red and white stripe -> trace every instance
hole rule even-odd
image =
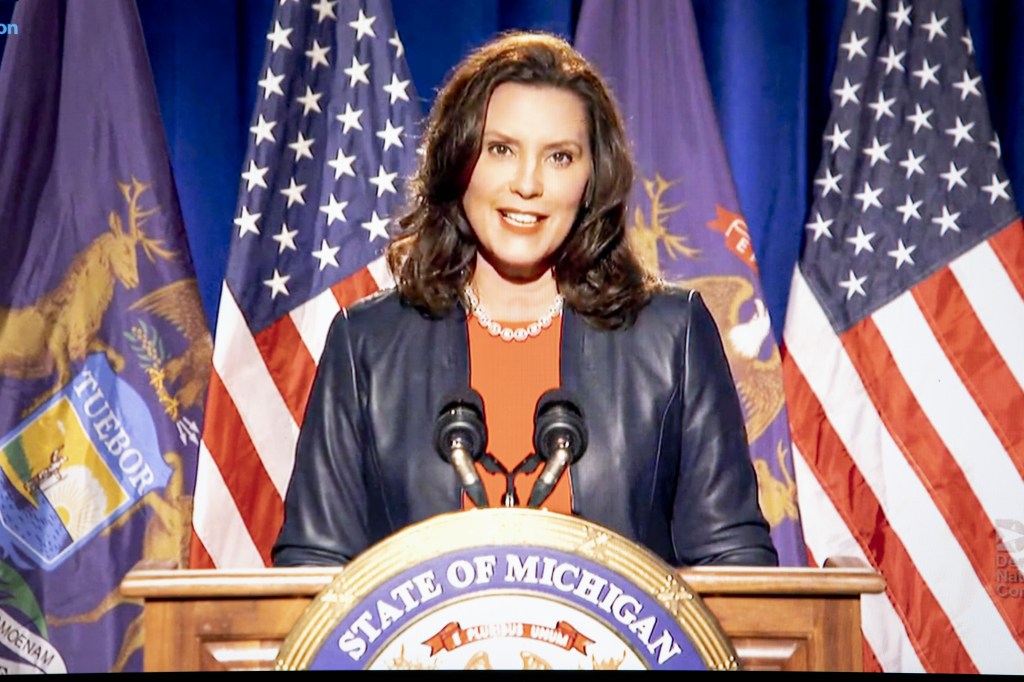
[[[194,496],[193,529],[190,564],[194,568],[253,568],[271,565],[270,552],[283,520],[284,500],[294,463],[295,448],[308,396],[331,322],[343,306],[394,284],[383,258],[378,258],[360,271],[304,303],[254,336],[226,283],[222,289],[214,354]]]
[[[1010,557],[1010,566],[997,566],[997,522],[1002,519],[1024,521],[1024,226],[1018,221],[963,255],[838,336],[799,270],[794,273],[784,334],[784,375],[792,433],[798,494],[808,549],[818,563],[837,555],[861,557],[886,577],[885,595],[863,599],[863,626],[870,662],[887,671],[1024,673],[1024,551]]]

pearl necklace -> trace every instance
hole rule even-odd
[[[564,300],[561,294],[556,295],[547,313],[539,319],[525,327],[521,327],[513,329],[504,327],[492,319],[488,312],[483,307],[471,286],[467,285],[464,289],[464,294],[470,305],[472,315],[476,317],[480,325],[488,330],[492,336],[500,336],[502,340],[507,342],[516,341],[521,342],[538,335],[544,329],[549,328],[554,318],[562,314]]]

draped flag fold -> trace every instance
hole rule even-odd
[[[886,593],[862,598],[862,620],[868,670],[1019,673],[1024,670],[1024,265],[1024,229],[1010,192],[959,0],[857,0],[848,4],[834,78],[832,104],[802,250],[793,277],[784,335],[784,367],[799,494],[808,549],[816,559],[842,554],[861,558],[886,577]]]
[[[744,411],[762,510],[772,529],[772,537],[784,566],[807,564],[799,520],[779,353],[774,340],[747,225],[743,218],[718,125],[698,41],[690,0],[631,2],[624,0],[586,0],[581,9],[575,40],[576,47],[597,66],[614,91],[622,107],[638,167],[629,235],[647,265],[667,279],[700,291],[718,325]]]
[[[192,567],[258,567],[271,564],[270,552],[283,520],[284,498],[291,474],[298,433],[329,325],[341,308],[392,283],[382,255],[390,234],[389,224],[403,203],[403,183],[415,169],[420,106],[387,0],[343,0],[339,2],[289,2],[276,5],[270,27],[240,187],[230,255],[221,298],[196,487],[192,548]]]
[[[208,328],[199,299],[136,6],[132,0],[20,0],[13,15],[19,34],[8,36],[0,76],[0,428],[0,668],[8,673],[141,670],[142,618],[140,604],[119,595],[120,580],[140,559],[186,565],[191,494],[211,350]]]

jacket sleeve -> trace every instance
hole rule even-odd
[[[367,440],[361,416],[364,412],[347,316],[343,310],[332,324],[314,382],[299,436],[293,472],[286,495],[284,522],[272,552],[274,566],[327,565],[345,564],[369,545],[367,491],[364,472]]]
[[[678,478],[673,511],[672,536],[676,559],[683,565],[718,564],[777,566],[778,557],[759,507],[756,477],[750,458],[742,412],[717,327],[699,294],[692,291],[689,304],[690,317],[685,340],[682,386],[683,415],[682,436]]]

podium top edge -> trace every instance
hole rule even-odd
[[[321,567],[230,569],[137,569],[129,572],[121,584],[121,592],[125,597],[155,600],[172,599],[246,599],[256,597],[311,598],[327,587],[345,568],[338,567]],[[775,568],[728,566],[709,566],[678,569],[678,574],[691,588],[702,596],[744,594],[786,596],[831,595],[839,596],[882,592],[886,586],[882,576],[869,568]]]

